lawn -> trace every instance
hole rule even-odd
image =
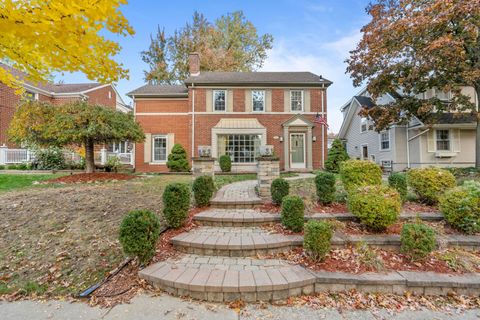
[[[27,188],[32,186],[34,182],[38,182],[60,176],[60,174],[0,174],[0,192],[2,192]]]

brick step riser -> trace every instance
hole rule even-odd
[[[262,256],[279,253],[286,252],[290,250],[299,246],[291,245],[283,246],[275,248],[255,249],[219,249],[205,248],[186,246],[174,244],[174,248],[178,251],[185,253],[206,256],[212,256],[235,257],[249,257]]]
[[[197,224],[202,226],[223,227],[255,227],[272,224],[278,222],[279,222],[279,220],[269,221],[256,221],[248,222],[250,221],[245,222],[241,221],[224,221],[204,220],[200,220],[194,219]]]

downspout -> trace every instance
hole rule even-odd
[[[132,166],[135,172],[136,164],[135,158],[136,152],[136,142],[133,143],[132,153],[131,158],[132,156],[131,162]],[[136,107],[135,96],[133,95],[132,94],[133,106],[134,119],[136,122]]]
[[[322,131],[321,129],[322,138],[321,136],[322,148],[322,169],[324,169],[325,158],[324,141],[324,135],[325,125],[322,125]],[[322,118],[323,116],[325,120],[326,118],[326,116],[324,110],[324,95],[325,93],[324,84],[322,84],[322,91],[321,104]]]
[[[194,147],[195,140],[195,92],[194,83],[192,83],[192,132],[191,136],[192,136],[191,155],[192,159],[194,156],[195,145]]]
[[[409,145],[410,141],[411,141],[419,137],[429,131],[431,129],[427,129],[414,136],[410,138],[408,138],[408,131],[409,129],[407,124],[407,134],[406,132],[407,140],[407,165],[409,169],[410,167],[410,158]]]

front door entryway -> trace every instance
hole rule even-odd
[[[369,158],[368,147],[367,145],[363,145],[362,148],[362,159],[364,160],[368,160]]]
[[[290,168],[306,168],[306,152],[305,137],[305,133],[290,133]]]

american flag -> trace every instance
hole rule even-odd
[[[317,123],[323,125],[327,127],[328,130],[329,126],[325,118],[323,117],[318,113],[317,113],[315,117],[314,123]]]

